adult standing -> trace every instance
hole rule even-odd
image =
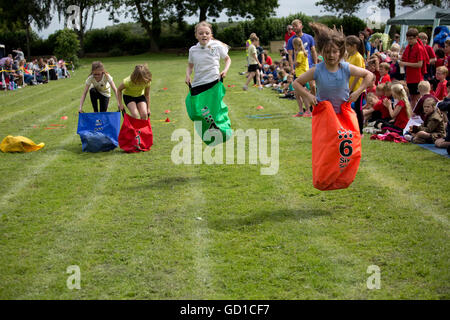
[[[289,61],[287,50],[287,48],[288,42],[291,37],[295,35],[295,33],[293,29],[292,25],[288,25],[286,28],[286,32],[284,36],[284,38],[285,42],[283,47],[284,51],[284,55],[286,59],[287,60]]]
[[[289,40],[286,48],[288,52],[289,63],[294,74],[295,70],[294,61],[295,63],[293,40],[294,38],[298,37],[302,40],[303,44],[308,56],[309,68],[314,67],[317,62],[317,53],[315,47],[315,43],[314,38],[310,35],[302,32],[303,28],[302,21],[298,19],[292,20],[293,29],[295,33]],[[311,81],[310,84],[312,94],[315,94],[315,85],[314,81]]]

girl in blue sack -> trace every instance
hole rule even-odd
[[[117,89],[114,82],[112,77],[109,73],[105,71],[103,64],[99,61],[94,61],[92,64],[91,73],[87,79],[85,83],[86,85],[80,102],[79,111],[81,113],[83,112],[82,108],[88,91],[89,91],[90,97],[94,112],[99,112],[98,106],[100,105],[100,112],[107,112],[109,102],[111,95],[111,87],[117,100],[118,105],[120,104],[117,93]]]

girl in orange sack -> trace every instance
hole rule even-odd
[[[346,39],[342,31],[331,29],[320,23],[311,23],[310,25],[315,35],[316,45],[324,60],[298,77],[294,83],[296,94],[301,96],[307,108],[314,105],[312,121],[312,149],[313,183],[318,190],[329,190],[345,188],[349,186],[355,178],[361,156],[361,136],[355,112],[351,108],[351,102],[356,101],[365,88],[369,86],[373,76],[368,70],[350,64],[343,60],[346,49]],[[358,78],[363,78],[362,84],[350,94],[349,87],[349,81],[351,76]],[[316,82],[316,97],[305,88],[306,83],[313,80]]]

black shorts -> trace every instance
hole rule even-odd
[[[134,97],[126,95],[123,95],[123,99],[126,105],[127,105],[131,102],[135,102],[136,104],[136,106],[139,102],[143,102],[147,103],[147,101],[144,95],[138,97]]]
[[[248,72],[256,72],[258,69],[258,65],[256,64],[251,64],[253,65],[249,65],[248,68]]]
[[[417,95],[419,94],[418,87],[418,83],[408,83],[407,86],[409,90],[409,94],[412,95]]]

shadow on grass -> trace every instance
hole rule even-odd
[[[331,211],[328,211],[320,209],[277,209],[279,210],[267,211],[262,211],[254,213],[255,214],[245,216],[228,218],[222,217],[215,219],[211,219],[208,224],[209,227],[218,231],[234,231],[258,225],[267,222],[282,222],[288,220],[296,220],[298,221],[318,218],[322,216],[327,216],[331,215]]]
[[[178,185],[187,184],[189,184],[201,181],[201,178],[196,176],[192,177],[184,176],[173,176],[171,177],[167,177],[161,178],[155,181],[152,181],[148,184],[142,185],[138,185],[128,188],[129,189],[133,190],[156,189],[158,190],[163,189],[170,189]]]

